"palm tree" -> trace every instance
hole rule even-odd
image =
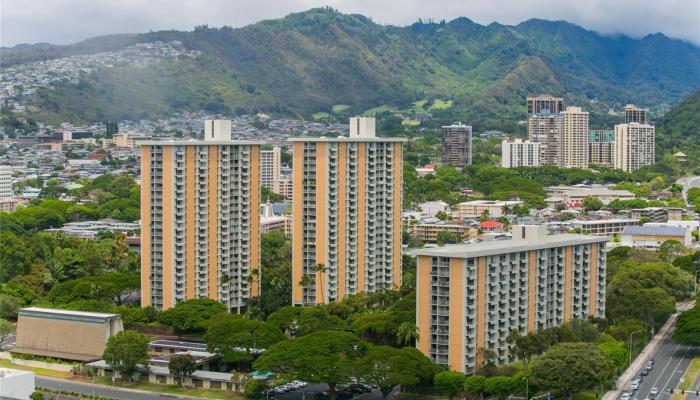
[[[308,300],[308,289],[311,284],[312,284],[312,280],[310,276],[308,274],[304,274],[301,278],[299,282],[299,284],[302,288],[306,289],[304,293],[305,293],[305,296],[306,300]],[[304,301],[306,302],[304,303],[308,303],[308,301]]]
[[[326,265],[322,263],[318,263],[316,266],[316,271],[317,275],[316,278],[318,282],[319,286],[319,290],[321,295],[321,298],[325,304],[325,298],[323,288],[323,276],[327,271]],[[317,293],[316,299],[316,303],[318,303],[318,295]]]
[[[414,323],[410,322],[403,322],[398,326],[397,330],[396,337],[398,344],[406,345],[410,345],[419,338],[418,327]]]

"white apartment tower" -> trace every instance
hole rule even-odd
[[[266,150],[261,150],[261,182],[262,186],[272,190],[274,185],[274,182],[280,179],[281,163],[281,152],[279,146],[273,146],[272,149]]]
[[[535,142],[528,141],[524,141],[521,139],[514,139],[513,141],[503,140],[502,143],[502,149],[501,166],[504,168],[528,167],[539,166],[540,164],[540,144]]]
[[[141,286],[142,306],[153,306],[158,309],[168,309],[185,300],[206,297],[224,303],[230,311],[243,312],[248,299],[259,294],[260,240],[260,143],[256,142],[208,140],[204,141],[189,140],[185,141],[142,141],[141,180]]]
[[[634,171],[646,165],[653,165],[655,162],[655,127],[648,124],[641,124],[634,122],[621,124],[615,126],[614,156],[614,168],[629,172]]]
[[[564,117],[564,126],[561,144],[561,155],[560,166],[566,168],[587,168],[589,158],[588,154],[589,124],[589,113],[584,111],[579,107],[567,107],[562,114]]]
[[[351,120],[351,136],[332,138],[293,138],[293,171],[292,302],[298,305],[319,304],[342,300],[349,295],[400,286],[401,279],[402,142],[406,139],[374,137],[374,122],[361,118]]]
[[[12,170],[8,168],[0,168],[0,198],[12,197],[14,193],[12,189]]]

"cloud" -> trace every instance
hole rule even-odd
[[[264,19],[278,18],[290,13],[325,5],[336,8],[343,12],[363,14],[380,23],[401,25],[413,23],[418,19],[450,20],[462,15],[485,25],[494,21],[512,25],[531,18],[566,20],[604,34],[624,34],[634,37],[659,32],[700,45],[700,0],[567,0],[558,2],[549,0],[339,0],[318,1],[314,0],[66,0],[1,0],[0,5],[0,45],[11,46],[21,43],[49,42],[59,44],[73,43],[89,37],[112,33],[132,33],[168,29],[190,30],[197,25],[223,26],[243,26]]]

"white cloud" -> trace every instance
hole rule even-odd
[[[363,14],[380,23],[393,24],[409,24],[419,19],[450,20],[462,15],[484,25],[495,21],[506,24],[515,24],[531,18],[562,19],[605,34],[621,33],[636,37],[658,32],[700,45],[700,0],[589,0],[585,1],[517,0],[331,0],[324,1],[310,0],[46,0],[1,0],[0,5],[0,45],[10,46],[20,43],[48,42],[62,44],[75,42],[93,36],[112,33],[129,33],[168,29],[190,30],[197,25],[223,26],[243,26],[264,19],[279,18],[291,12],[302,11],[312,7],[328,5],[342,11]]]

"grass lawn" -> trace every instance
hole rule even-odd
[[[318,113],[313,113],[312,116],[314,120],[318,120],[325,119],[330,117],[330,114],[325,112],[316,112]]]
[[[402,121],[402,125],[407,126],[415,126],[420,125],[421,122],[417,120],[407,119],[409,118],[404,118]]]
[[[424,100],[421,100],[413,102],[413,104],[416,112],[417,111],[423,110],[424,105],[427,103],[427,99],[422,99]]]
[[[697,378],[700,371],[700,356],[695,356],[691,361],[687,370],[684,375],[684,382],[679,384],[678,387],[680,389],[688,390],[692,385]]]
[[[127,381],[117,380],[116,386],[124,388],[167,394],[207,398],[212,399],[244,399],[243,395],[235,392],[212,389],[196,388],[183,388],[178,385],[171,385],[155,384],[144,382],[139,382],[131,383]],[[102,385],[111,386],[111,378],[105,377],[96,377],[95,382]]]
[[[21,370],[31,371],[38,375],[50,377],[57,378],[65,379],[73,375],[69,372],[57,371],[48,369],[29,367],[25,366],[13,364],[10,360],[1,359],[0,362],[0,367]]]
[[[397,107],[386,105],[382,105],[380,106],[374,107],[367,110],[363,113],[366,116],[371,116],[371,117],[375,116],[380,113],[385,112],[398,113],[399,111]]]
[[[349,109],[351,107],[348,105],[342,104],[332,105],[332,112],[335,113],[341,113]]]
[[[453,100],[449,100],[445,101],[440,99],[434,99],[434,100],[430,107],[429,106],[429,110],[444,109],[451,108],[453,104]]]

